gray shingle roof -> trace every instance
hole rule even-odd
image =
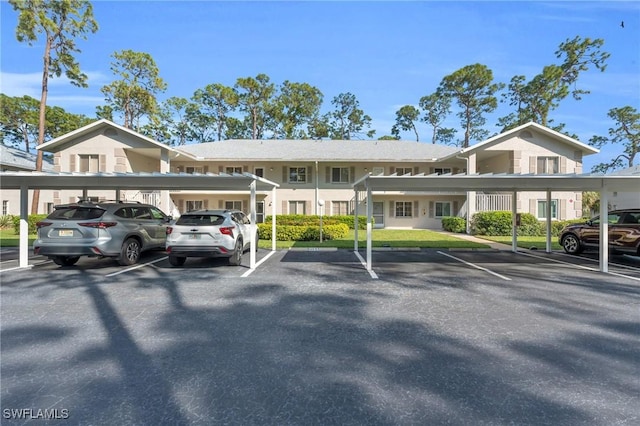
[[[611,173],[611,175],[620,175],[627,176],[640,175],[640,165],[638,165],[625,169],[619,170]]]
[[[0,145],[0,166],[18,170],[35,170],[36,155],[14,148]],[[43,171],[53,171],[54,169],[53,165],[45,160],[43,163]]]
[[[389,140],[366,141],[360,140],[227,140],[182,146],[178,149],[203,159],[242,160],[285,160],[308,161],[320,160],[347,161],[392,161],[396,160],[411,161],[427,161],[450,155],[461,149],[455,147],[418,142]]]

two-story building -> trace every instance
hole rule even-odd
[[[388,175],[453,174],[462,173],[567,174],[582,173],[582,158],[598,150],[571,138],[535,123],[523,125],[465,149],[419,142],[388,140],[229,140],[171,147],[106,120],[100,120],[42,145],[40,149],[53,153],[55,170],[60,172],[133,173],[147,172],[172,173],[252,173],[279,184],[276,209],[278,214],[353,214],[355,200],[352,182],[365,174]],[[373,209],[376,227],[395,228],[441,228],[441,217],[456,215],[464,216],[480,210],[511,210],[511,193],[454,192],[426,190],[415,191],[373,192]],[[51,196],[55,204],[73,202],[81,198],[138,200],[156,205],[170,214],[203,208],[237,208],[248,210],[249,194],[230,191],[119,191],[93,191],[84,194],[66,190],[52,192]],[[581,192],[554,192],[551,202],[552,219],[572,219],[582,216]],[[546,214],[546,193],[527,192],[518,194],[518,211],[532,213],[542,220]],[[258,193],[258,221],[262,221],[272,202],[270,193]]]

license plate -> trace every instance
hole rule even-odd
[[[59,236],[62,237],[71,237],[74,235],[74,231],[72,230],[59,230]]]
[[[200,239],[201,237],[201,235],[199,234],[190,234],[189,237],[189,239]]]

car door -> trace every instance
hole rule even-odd
[[[234,220],[239,228],[241,233],[243,237],[243,245],[246,246],[250,241],[250,221],[248,217],[242,212],[236,212],[232,214],[233,221]]]
[[[160,240],[158,236],[159,221],[152,216],[151,209],[147,206],[131,206],[133,220],[137,228],[138,233],[143,237],[143,245],[145,248],[157,246],[164,243],[164,240]]]
[[[169,217],[166,215],[159,209],[155,207],[150,207],[149,209],[154,222],[153,229],[153,237],[155,244],[159,245],[164,246],[166,239],[166,229],[169,224]]]
[[[621,251],[625,251],[635,253],[640,239],[640,213],[628,212],[624,212],[620,217],[617,223],[610,225],[610,244],[611,248]]]

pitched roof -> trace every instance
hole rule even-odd
[[[36,155],[31,153],[14,148],[0,145],[0,166],[5,166],[17,169],[28,170],[36,170]],[[45,159],[43,162],[43,171],[54,171],[54,166]]]
[[[362,140],[245,140],[236,139],[181,146],[177,149],[203,159],[261,161],[287,160],[302,161],[328,160],[335,161],[426,161],[438,159],[459,151],[456,147],[409,141],[385,140],[366,141]]]
[[[640,165],[637,165],[632,167],[620,170],[615,171],[609,174],[614,175],[631,176],[640,175]]]

